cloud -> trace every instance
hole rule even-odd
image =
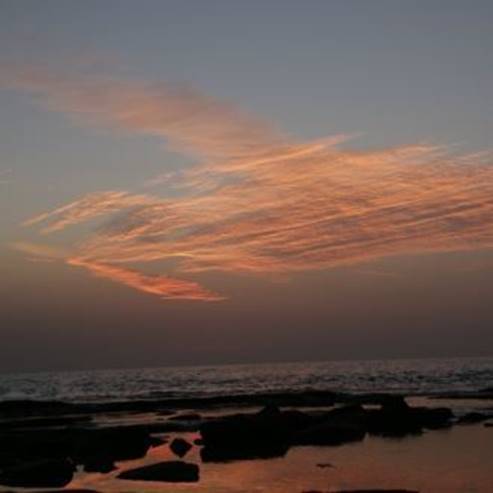
[[[146,293],[156,295],[164,299],[176,299],[210,301],[218,301],[225,298],[201,287],[198,283],[181,279],[174,279],[169,277],[145,275],[139,271],[103,263],[90,261],[79,258],[71,258],[66,261],[70,265],[87,269],[95,276],[105,278],[125,285]]]
[[[116,212],[124,209],[141,205],[152,204],[155,199],[142,195],[133,195],[123,191],[106,191],[89,194],[80,199],[49,212],[38,215],[24,222],[23,226],[31,226],[43,222],[49,221],[49,226],[42,229],[42,233],[49,233],[61,230],[67,227],[102,215]]]
[[[489,153],[462,154],[428,143],[365,151],[351,150],[349,136],[338,136],[311,142],[301,142],[282,137],[269,126],[233,108],[190,90],[136,83],[91,79],[68,79],[17,75],[13,85],[41,96],[54,108],[87,117],[91,121],[117,124],[130,130],[158,135],[184,150],[192,150],[203,161],[195,167],[174,175],[164,173],[145,185],[174,187],[173,199],[111,191],[90,195],[26,222],[31,225],[46,220],[45,232],[52,232],[97,216],[108,215],[106,221],[90,237],[82,238],[74,247],[72,258],[83,258],[84,266],[97,274],[137,288],[156,282],[159,287],[145,290],[163,296],[173,291],[168,278],[156,278],[149,284],[147,276],[118,266],[130,263],[174,260],[178,272],[197,273],[212,270],[235,273],[286,274],[297,271],[328,269],[336,266],[361,263],[386,256],[435,252],[484,249],[493,247],[493,162]]]
[[[11,180],[9,178],[5,178],[7,177],[12,173],[12,169],[3,169],[5,170],[0,170],[0,184],[3,184],[10,183]]]
[[[212,159],[251,156],[274,143],[279,143],[284,140],[272,127],[238,109],[234,106],[204,95],[188,87],[162,83],[153,83],[77,74],[66,72],[60,73],[43,66],[3,64],[0,68],[0,87],[23,90],[39,98],[44,105],[52,110],[69,113],[83,121],[101,125],[108,125],[136,132],[163,137],[176,149]]]
[[[68,252],[63,249],[59,247],[55,247],[48,245],[43,245],[26,242],[15,242],[11,244],[12,249],[13,248],[28,255],[31,260],[36,261],[48,261],[63,260],[68,256]]]

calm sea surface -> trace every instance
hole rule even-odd
[[[382,391],[421,394],[452,391],[479,390],[493,386],[493,358],[427,359],[285,363],[245,365],[149,368],[141,369],[84,371],[72,372],[50,372],[0,375],[0,400],[21,399],[78,401],[83,402],[181,397],[314,389],[354,392]]]

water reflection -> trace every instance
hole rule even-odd
[[[456,426],[451,429],[429,432],[422,436],[395,440],[368,436],[363,442],[334,447],[293,447],[284,458],[264,460],[241,461],[224,464],[201,464],[197,446],[186,457],[186,461],[200,463],[201,471],[201,481],[195,484],[173,484],[125,481],[115,479],[121,470],[161,461],[175,459],[166,444],[150,450],[145,459],[117,464],[120,470],[107,475],[78,473],[69,487],[92,488],[102,492],[144,492],[249,493],[299,493],[309,490],[335,491],[339,489],[360,488],[401,488],[414,489],[424,493],[488,493],[493,491],[493,479],[491,458],[493,454],[493,429],[476,425],[472,426]],[[330,463],[334,467],[322,468],[316,466],[320,463]],[[189,440],[196,438],[197,434],[182,434]]]

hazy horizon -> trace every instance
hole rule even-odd
[[[350,358],[319,360],[321,359],[295,360],[251,361],[217,362],[188,364],[188,363],[167,364],[148,366],[126,366],[79,368],[43,368],[23,370],[1,370],[0,375],[11,375],[34,374],[103,372],[112,372],[144,370],[177,369],[236,367],[264,366],[279,365],[297,365],[305,363],[311,364],[350,363],[362,363],[381,362],[428,361],[479,360],[489,360],[493,359],[493,354],[489,353],[477,355],[435,356],[423,356],[415,357],[411,356],[376,358]]]

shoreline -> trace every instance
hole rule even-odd
[[[493,424],[493,390],[480,392],[454,393],[418,397],[426,399],[431,406],[412,405],[413,397],[389,393],[354,394],[324,391],[287,392],[209,397],[97,403],[71,403],[56,401],[0,401],[0,491],[12,491],[4,488],[20,487],[41,488],[64,488],[94,473],[111,478],[113,483],[119,484],[125,479],[111,476],[112,471],[128,472],[135,469],[138,480],[150,475],[145,481],[162,484],[201,483],[199,471],[207,464],[219,465],[282,459],[300,447],[318,447],[331,450],[345,445],[366,443],[368,437],[405,440],[465,425],[482,426],[485,430]],[[484,407],[460,414],[440,404],[446,399],[469,401],[479,400]],[[169,470],[149,469],[148,458],[159,449],[167,458],[160,466]],[[191,453],[197,462],[186,462]],[[178,451],[172,451],[177,442]]]

